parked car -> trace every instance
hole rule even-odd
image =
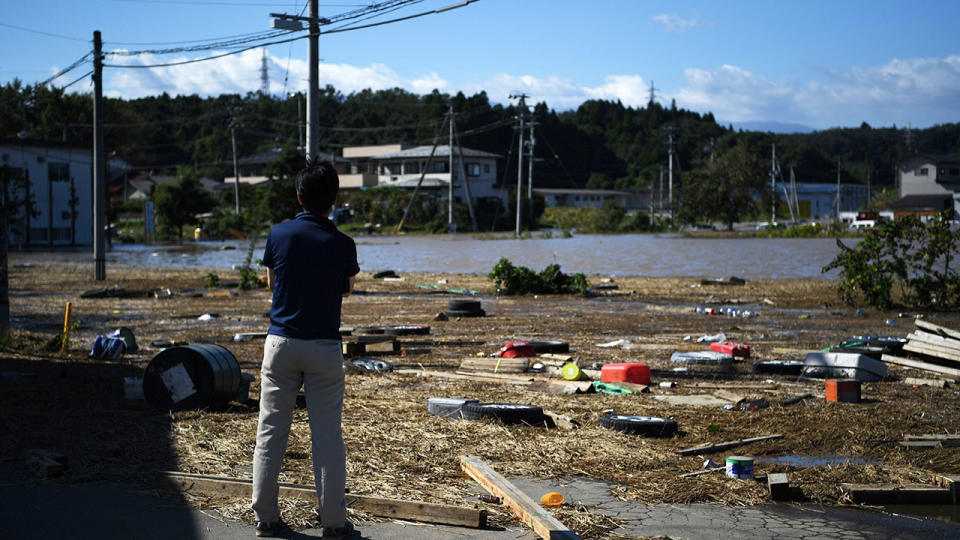
[[[849,228],[853,230],[872,228],[876,226],[877,220],[869,219],[863,220],[856,220],[852,222]]]

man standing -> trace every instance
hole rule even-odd
[[[257,521],[256,536],[273,536],[282,526],[278,502],[278,478],[287,443],[297,394],[302,386],[305,394],[311,432],[313,464],[323,538],[341,538],[353,534],[352,524],[346,520],[345,499],[345,451],[341,428],[344,383],[343,360],[339,330],[342,298],[350,295],[358,269],[355,242],[339,231],[327,217],[336,201],[339,185],[337,172],[329,161],[311,161],[296,177],[296,194],[303,211],[292,220],[274,226],[268,236],[262,263],[268,270],[268,284],[274,292],[261,372],[260,412],[253,463],[253,484],[252,507]]]

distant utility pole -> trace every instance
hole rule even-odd
[[[95,281],[102,281],[106,279],[105,270],[105,243],[104,239],[106,219],[105,202],[105,174],[103,122],[102,87],[102,76],[103,62],[101,32],[97,30],[93,34],[94,47],[93,52],[94,73],[92,77],[94,84],[93,115],[93,162],[94,184],[93,204],[94,208],[93,223],[94,243]]]
[[[649,94],[649,98],[648,105],[655,103],[656,99],[656,90],[657,90],[654,86],[654,82],[652,79],[650,83]]]
[[[524,135],[526,108],[525,99],[530,96],[522,93],[520,94],[512,94],[508,97],[511,99],[519,98],[518,106],[520,123],[519,132],[518,170],[517,187],[516,216],[516,226],[515,233],[519,238],[521,229],[522,199],[522,195],[524,140]]]
[[[260,89],[261,93],[265,96],[269,94],[269,86],[268,63],[267,52],[266,48],[262,48],[262,54],[260,72],[260,80],[261,84]]]
[[[238,156],[237,151],[237,141],[236,130],[237,124],[235,115],[231,120],[232,151],[233,155],[233,167],[235,179],[235,212],[239,217],[240,211],[239,188]]]
[[[674,217],[673,188],[674,136],[676,128],[672,126],[667,126],[666,130],[668,134],[668,153],[669,157],[668,168],[668,198],[669,214],[671,222],[671,227]]]
[[[776,224],[776,206],[777,202],[776,183],[776,179],[780,172],[776,157],[776,144],[772,142],[772,159],[770,175],[771,179],[772,193],[771,224]]]
[[[841,202],[841,186],[840,182],[841,168],[841,163],[838,159],[837,176],[837,182],[836,211],[837,219],[840,220]]]
[[[453,106],[452,103],[448,105],[449,140],[448,144],[449,154],[449,174],[448,203],[448,233],[456,233],[456,225],[454,217],[454,154],[453,150],[454,146],[454,119]]]
[[[528,206],[528,218],[530,222],[530,228],[533,228],[533,218],[534,214],[533,209],[533,173],[534,167],[535,129],[536,123],[532,119],[529,125],[530,134],[529,143],[529,153],[527,186]]]

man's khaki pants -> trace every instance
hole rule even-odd
[[[324,527],[342,527],[345,523],[345,450],[342,436],[341,423],[344,389],[343,357],[340,340],[304,340],[268,335],[266,339],[261,374],[260,412],[253,463],[253,484],[252,505],[257,521],[274,522],[280,518],[278,502],[278,479],[288,440],[297,395],[302,385],[305,394],[311,432],[314,475],[319,505],[318,515]]]

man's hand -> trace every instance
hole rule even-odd
[[[267,271],[267,285],[270,290],[273,290],[275,282],[275,276],[274,272],[272,268],[268,268]]]
[[[343,298],[349,297],[354,287],[355,280],[355,276],[350,276],[347,280],[347,285],[346,289],[342,294]]]

